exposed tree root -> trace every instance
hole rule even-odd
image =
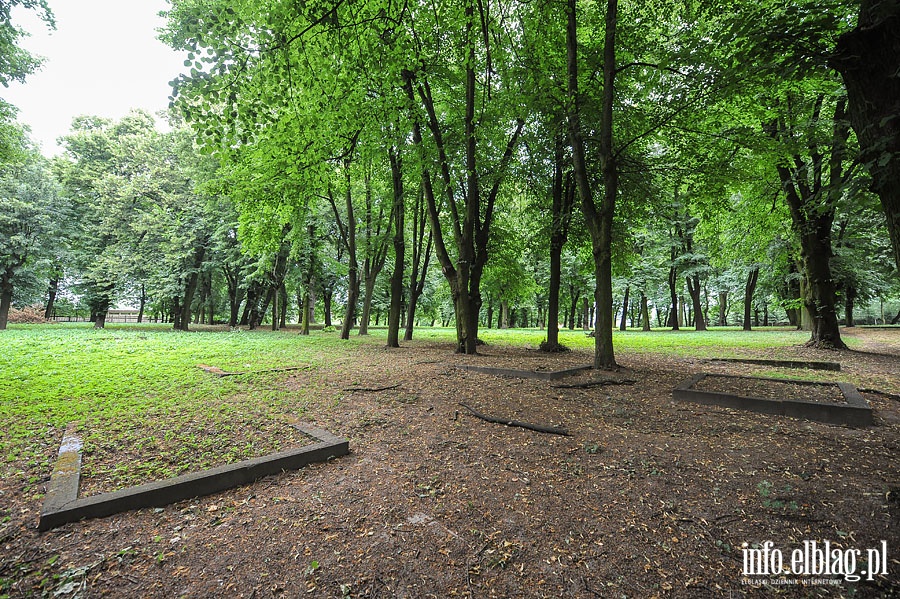
[[[343,391],[354,392],[379,392],[398,388],[401,384],[396,384],[394,385],[374,388],[356,387],[352,387],[344,388]]]
[[[564,345],[557,343],[552,345],[545,341],[540,342],[539,351],[550,353],[562,353],[572,351]]]
[[[503,424],[509,426],[519,427],[538,432],[565,436],[569,436],[568,430],[564,428],[532,424],[519,421],[498,418],[482,414],[463,403],[458,404],[466,409],[475,417],[490,423]]]
[[[605,379],[601,380],[597,380],[581,383],[567,384],[553,385],[552,388],[569,389],[579,389],[610,385],[632,385],[636,383],[636,381],[631,379],[624,379],[620,380],[610,379]]]

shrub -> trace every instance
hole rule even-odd
[[[34,305],[18,309],[11,307],[9,313],[8,322],[15,324],[42,324],[48,322],[44,317],[44,307],[39,305]]]

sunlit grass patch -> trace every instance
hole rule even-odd
[[[203,332],[180,333],[162,325],[114,325],[98,331],[85,324],[14,326],[0,335],[0,418],[5,423],[0,433],[0,455],[6,464],[4,475],[17,475],[26,481],[26,491],[50,471],[64,424],[76,420],[85,437],[87,451],[102,444],[106,458],[117,453],[130,459],[127,468],[138,472],[151,470],[167,475],[209,466],[213,457],[219,463],[280,450],[293,435],[264,423],[288,411],[299,415],[305,408],[306,392],[271,384],[281,375],[273,373],[220,378],[198,369],[197,363],[215,364],[226,370],[252,371],[283,367],[305,366],[313,371],[343,360],[360,341],[341,342],[336,335],[322,333],[308,337],[267,331]],[[168,433],[172,443],[179,455],[171,459],[140,440]],[[171,473],[159,465],[167,460],[174,464]],[[229,425],[244,432],[228,434]],[[247,448],[247,436],[256,437]],[[196,440],[199,435],[213,440]]]

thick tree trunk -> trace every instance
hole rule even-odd
[[[54,306],[56,297],[58,292],[59,278],[55,277],[49,280],[48,294],[48,299],[45,307],[44,316],[45,319],[50,319],[54,314]]]
[[[7,270],[0,279],[0,330],[4,330],[7,328],[8,320],[12,299],[13,290],[12,279],[12,274],[11,270]]]
[[[618,0],[606,0],[605,35],[602,66],[603,74],[602,102],[598,150],[604,189],[604,194],[600,207],[595,202],[585,158],[585,149],[579,109],[580,99],[578,88],[578,63],[576,0],[568,0],[567,13],[567,60],[568,92],[572,105],[568,117],[570,143],[572,147],[573,170],[587,226],[591,236],[595,279],[594,299],[597,309],[595,328],[595,345],[594,368],[612,369],[616,367],[612,336],[614,325],[612,294],[612,228],[618,184],[618,167],[613,149],[613,108],[616,67],[615,42]]]
[[[791,215],[793,227],[800,239],[801,257],[805,282],[804,305],[810,315],[811,337],[807,345],[824,348],[845,349],[846,345],[841,340],[836,307],[836,289],[830,266],[832,254],[831,234],[836,203],[842,192],[843,167],[849,130],[845,117],[843,100],[838,100],[833,117],[833,128],[830,152],[827,163],[829,180],[827,184],[823,183],[823,156],[814,144],[810,149],[812,168],[817,174],[810,186],[805,171],[808,167],[798,155],[794,157],[793,166],[786,162],[776,165]],[[775,138],[791,138],[784,123],[779,123]],[[814,119],[819,118],[823,100],[820,96],[813,111]]]
[[[718,326],[727,326],[728,298],[728,291],[719,291],[718,295],[719,299],[718,303],[719,307]]]
[[[303,295],[303,308],[301,312],[302,318],[300,334],[303,335],[310,335],[310,311],[306,307],[310,301],[310,294],[309,290],[304,290]]]
[[[804,258],[808,280],[807,294],[805,305],[812,318],[811,327],[812,336],[808,344],[812,346],[839,349],[845,349],[846,345],[841,341],[836,306],[836,290],[829,263],[831,255],[830,231],[831,227],[829,222],[826,229],[816,226],[817,233],[805,236],[807,241],[802,244],[809,248]]]
[[[650,320],[648,306],[648,299],[642,290],[641,294],[640,305],[640,309],[642,328],[643,331],[651,331]]]
[[[848,98],[848,116],[859,141],[861,152],[861,162],[867,165],[872,178],[872,190],[879,196],[886,218],[896,267],[900,270],[900,78],[897,73],[900,62],[900,5],[897,1],[861,0],[858,26],[840,37],[831,64],[843,76]]]

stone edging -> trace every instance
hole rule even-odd
[[[295,421],[290,424],[318,441],[311,445],[167,479],[81,499],[78,498],[81,456],[81,442],[75,433],[74,422],[68,426],[61,445],[58,459],[53,471],[38,523],[38,530],[43,531],[86,518],[104,517],[128,510],[167,505],[181,500],[215,493],[252,482],[262,477],[288,470],[298,469],[310,464],[349,454],[349,442],[326,431]]]
[[[719,406],[761,413],[781,415],[836,424],[845,424],[851,426],[868,426],[873,423],[872,409],[854,386],[846,383],[832,383],[809,381],[803,381],[758,377],[744,377],[733,375],[725,375],[734,378],[746,378],[796,384],[813,385],[831,384],[839,387],[847,404],[840,404],[787,399],[779,400],[741,396],[733,394],[698,390],[692,387],[710,375],[701,372],[684,381],[673,390],[673,400]]]
[[[749,364],[788,368],[836,371],[840,371],[840,364],[835,362],[806,361],[800,360],[786,360],[764,359],[740,358],[717,358],[707,358],[706,361],[713,362],[745,363]]]

